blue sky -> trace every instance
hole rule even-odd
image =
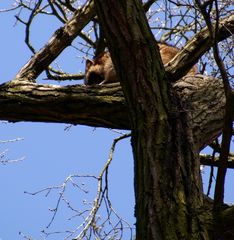
[[[67,131],[68,124],[54,124],[25,122],[21,123],[10,123],[0,122],[1,131],[0,140],[10,140],[20,138],[24,140],[6,144],[0,144],[0,154],[7,149],[6,158],[11,160],[25,157],[24,161],[0,166],[0,185],[1,193],[0,216],[0,240],[17,239],[22,239],[18,232],[31,236],[35,239],[43,239],[41,232],[50,222],[52,214],[48,209],[55,207],[59,194],[55,190],[46,198],[44,193],[36,196],[25,194],[24,191],[34,192],[49,186],[60,185],[69,174],[92,175],[98,175],[108,158],[109,152],[113,139],[120,135],[110,130],[81,126],[73,126]],[[119,214],[131,224],[134,224],[133,162],[129,140],[129,138],[118,143],[112,164],[109,171],[110,184],[109,189],[113,206]],[[24,28],[20,24],[15,26],[14,13],[0,13],[0,21],[5,24],[0,24],[1,38],[1,43],[0,47],[1,55],[0,83],[11,80],[19,70],[27,61],[31,55],[24,43]],[[90,191],[89,195],[70,187],[67,192],[66,197],[72,201],[77,209],[82,208],[82,200],[92,201],[96,192],[96,182],[84,179],[80,179]],[[70,221],[66,220],[73,215],[63,203],[49,231],[47,232],[71,230],[77,226],[80,220],[76,219]],[[57,27],[58,23],[52,21],[48,22],[44,21],[46,28],[35,25],[35,34],[32,39],[39,50]],[[77,59],[70,59],[68,50],[63,55],[65,69],[78,72],[84,69],[84,64],[78,65]],[[49,239],[63,239],[63,234],[51,235]]]
[[[0,215],[0,240],[21,239],[19,231],[36,239],[43,239],[41,232],[50,222],[52,215],[50,209],[55,207],[59,194],[55,191],[45,198],[45,193],[32,196],[23,192],[35,192],[46,187],[60,185],[69,174],[97,175],[106,162],[113,139],[120,135],[108,129],[98,129],[82,126],[73,126],[66,132],[67,124],[29,123],[10,123],[0,122],[0,140],[9,140],[17,138],[23,138],[23,140],[11,143],[0,144],[0,153],[8,149],[6,155],[7,159],[17,159],[25,156],[25,161],[0,166],[0,186],[1,192]],[[118,144],[109,173],[110,182],[109,186],[110,196],[114,207],[119,214],[131,224],[134,224],[133,162],[129,139],[125,139]],[[15,26],[14,12],[0,14],[0,25],[1,39],[0,50],[1,54],[0,83],[11,80],[19,70],[27,61],[31,55],[24,43],[24,27],[19,24]],[[90,193],[86,194],[73,188],[69,188],[66,195],[78,209],[82,207],[82,200],[91,201],[96,189],[96,183],[82,178],[80,183],[84,183],[85,188],[89,189]],[[35,24],[32,40],[39,49],[49,38],[59,25],[56,21],[48,21],[41,19],[45,27]],[[65,205],[62,205],[49,231],[63,231],[74,228],[78,225],[79,219],[67,220],[72,214]],[[68,49],[62,56],[65,70],[73,72],[84,70],[84,65],[79,57],[71,59]],[[233,186],[233,175],[229,174],[227,184],[226,201],[234,203],[233,188],[228,186]],[[63,239],[64,234],[51,235],[49,239]]]

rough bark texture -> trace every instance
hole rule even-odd
[[[119,84],[114,84],[103,86],[89,87],[78,85],[64,87],[53,85],[41,85],[28,82],[13,82],[15,81],[0,85],[0,119],[16,122],[21,121],[54,122],[77,124],[83,124],[92,126],[130,129],[129,113],[124,98],[122,90]],[[191,128],[195,137],[195,142],[199,149],[205,145],[219,133],[222,129],[222,124],[224,116],[224,111],[225,99],[222,81],[208,77],[198,75],[192,78],[185,77],[173,85],[175,93],[181,98],[182,112],[186,111],[188,115],[188,124]],[[233,224],[234,218],[234,207],[225,208],[222,216],[223,221],[219,225],[214,227],[212,212],[212,205],[205,210],[204,219],[211,236],[216,227],[223,229],[223,239],[234,239],[234,234]]]
[[[183,74],[188,72],[191,67],[196,63],[203,54],[211,48],[212,42],[209,31],[207,27],[206,27],[198,33],[192,38],[188,41],[184,47],[180,52],[180,53],[175,56],[172,61],[167,64],[166,69],[168,78],[172,81],[176,81],[185,75]],[[234,29],[234,14],[224,19],[220,20],[219,27],[217,33],[217,41],[221,41],[225,39],[233,33]]]
[[[204,147],[220,134],[222,130],[223,122],[225,111],[225,96],[224,91],[223,84],[221,80],[206,76],[198,75],[194,78],[186,77],[175,83],[173,87],[180,99],[184,109],[187,113],[189,124],[193,132],[194,141],[196,146],[200,149]],[[221,107],[218,110],[217,106]]]
[[[155,45],[155,41],[147,23],[140,1],[95,0],[95,5],[107,39],[108,46],[120,80],[128,107],[132,131],[132,142],[135,165],[135,189],[136,203],[135,214],[137,219],[136,228],[136,239],[152,240],[181,239],[208,239],[206,227],[202,222],[199,213],[203,206],[202,191],[199,172],[198,152],[194,145],[192,132],[189,127],[187,112],[169,85],[164,73],[158,50]]]
[[[70,123],[73,124],[82,124],[97,127],[118,128],[125,129],[129,128],[128,115],[120,85],[118,84],[110,85],[103,88],[99,86],[93,88],[79,85],[69,86],[63,87],[55,85],[41,85],[24,81],[11,82],[0,85],[0,119],[14,122],[25,121]]]
[[[15,122],[24,121],[53,122],[77,124],[82,124],[97,127],[125,129],[130,129],[129,113],[125,102],[121,86],[118,84],[111,84],[104,86],[89,87],[82,85],[76,85],[63,87],[55,85],[41,85],[25,81],[17,82],[14,81],[0,85],[0,119]],[[198,75],[194,77],[186,77],[177,82],[173,86],[174,90],[180,98],[184,109],[189,115],[189,124],[193,132],[196,144],[200,149],[208,143],[221,132],[224,113],[225,98],[222,81],[209,77]]]
[[[83,7],[75,12],[74,15],[64,26],[57,30],[55,32],[46,45],[29,60],[16,76],[16,81],[23,80],[34,81],[59,55],[66,47],[68,47],[81,31],[90,21],[96,14],[93,0],[89,0]],[[186,73],[197,61],[202,55],[205,52],[211,47],[209,33],[208,29],[204,28],[203,30],[190,40],[179,54],[167,65],[166,70],[168,77],[171,81],[176,81]],[[234,30],[234,16],[230,16],[230,17],[223,19],[220,23],[218,31],[218,42],[226,38],[231,35]],[[144,6],[146,12],[148,8],[147,4]],[[149,6],[153,2],[148,2]]]
[[[132,129],[132,143],[134,152],[135,164],[136,213],[137,221],[137,239],[141,240],[168,239],[208,239],[207,231],[213,239],[220,239],[215,234],[214,229],[220,227],[223,232],[222,239],[233,239],[234,233],[232,225],[234,213],[233,208],[223,209],[222,221],[219,225],[215,225],[210,208],[206,208],[203,202],[199,171],[198,151],[208,143],[221,132],[224,113],[225,97],[221,81],[209,77],[199,76],[192,78],[185,78],[172,85],[166,80],[177,81],[193,65],[202,54],[210,48],[209,36],[206,28],[189,42],[185,47],[168,65],[164,71],[154,39],[147,24],[140,1],[136,0],[95,0],[99,17],[104,29],[109,47],[122,87],[118,84],[106,86],[88,87],[76,85],[64,87],[52,85],[40,85],[31,83],[72,41],[95,14],[94,1],[90,0],[85,7],[77,11],[72,19],[61,28],[55,32],[51,39],[18,73],[14,81],[0,85],[0,119],[16,122],[23,121],[58,122],[104,127]],[[234,28],[234,17],[223,20],[219,30],[219,41],[229,36]]]

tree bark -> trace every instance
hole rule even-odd
[[[26,121],[39,122],[67,123],[74,124],[82,124],[90,126],[99,127],[114,128],[129,129],[129,124],[126,106],[121,89],[119,84],[110,85],[105,87],[89,87],[78,85],[68,86],[64,87],[56,85],[42,85],[33,83],[26,81],[13,81],[11,82],[0,85],[0,119],[12,122]]]
[[[68,123],[77,125],[82,124],[95,127],[113,128],[120,129],[131,129],[129,115],[128,111],[120,84],[110,84],[102,86],[97,86],[89,87],[82,85],[77,85],[65,86],[38,84],[25,81],[18,82],[13,81],[0,85],[0,119],[12,122],[28,121],[35,122]],[[179,97],[184,109],[187,113],[189,117],[188,124],[193,132],[195,144],[199,149],[203,148],[215,138],[222,130],[224,115],[225,98],[222,81],[206,76],[198,75],[194,77],[185,77],[173,85],[174,90]]]
[[[221,133],[224,114],[225,99],[222,82],[216,79],[199,75],[195,77],[185,77],[172,85],[168,80],[175,81],[183,75],[210,46],[206,28],[202,34],[192,40],[168,65],[165,72],[153,37],[147,24],[140,1],[134,0],[95,0],[98,15],[105,31],[108,44],[121,85],[117,84],[106,86],[89,87],[76,85],[64,87],[52,85],[40,85],[31,82],[68,46],[95,13],[93,1],[91,0],[85,8],[78,10],[74,17],[62,28],[55,32],[49,43],[34,56],[21,70],[15,80],[0,86],[0,119],[16,122],[25,121],[60,122],[76,124],[83,124],[98,127],[104,127],[128,129],[132,129],[132,141],[135,163],[135,179],[137,230],[137,239],[208,239],[207,231],[212,235],[214,222],[211,210],[207,210],[208,217],[204,217],[205,210],[203,202],[199,171],[198,151]],[[223,210],[223,220],[221,224],[225,238],[233,234],[232,223],[234,214],[233,207]],[[230,35],[230,29],[234,29],[233,24],[234,20],[232,15],[219,29],[220,40]],[[190,59],[194,52],[196,57]]]
[[[62,27],[56,30],[46,45],[29,60],[17,74],[15,80],[28,81],[35,81],[38,76],[55,60],[64,49],[71,45],[72,41],[76,38],[81,31],[90,21],[96,14],[93,0],[89,0],[82,8],[77,10],[72,18]],[[209,50],[211,46],[210,41],[209,32],[207,27],[191,39],[181,51],[181,52],[177,54],[173,60],[168,63],[166,70],[168,77],[171,81],[175,81],[182,77],[188,69],[192,67],[202,55],[205,52]],[[220,41],[230,36],[234,29],[234,16],[230,16],[230,17],[223,19],[220,22],[217,35],[218,39],[216,40]],[[153,3],[150,1],[144,5],[145,11],[147,11],[149,6]]]
[[[70,46],[72,42],[78,35],[81,31],[90,21],[95,15],[94,3],[93,0],[89,0],[82,8],[77,10],[72,18],[62,27],[56,30],[52,37],[45,46],[32,57],[16,75],[16,81],[34,81],[59,55],[66,47]]]
[[[207,27],[203,29],[190,39],[179,53],[167,64],[166,69],[168,78],[173,82],[178,80],[188,72],[191,68],[200,58],[200,57],[212,47],[212,40],[209,31]],[[229,37],[234,30],[234,15],[230,16],[220,20],[219,25],[217,31],[217,42],[221,41]]]
[[[135,210],[136,220],[136,239],[152,240],[181,239],[208,239],[208,234],[205,224],[201,221],[200,213],[203,206],[202,189],[200,178],[198,155],[198,151],[195,146],[187,112],[168,82],[154,38],[147,23],[140,1],[110,0],[95,0],[96,9],[107,39],[107,43],[122,86],[129,113],[132,132],[132,143],[135,166],[135,186],[136,206]]]

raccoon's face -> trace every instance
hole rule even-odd
[[[94,85],[99,84],[104,80],[104,76],[103,67],[101,65],[97,64],[96,64],[91,60],[88,59],[86,62],[85,79],[85,84],[88,85]]]

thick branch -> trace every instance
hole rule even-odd
[[[78,85],[64,87],[53,85],[41,85],[25,82],[10,82],[0,86],[0,119],[15,122],[22,121],[45,122],[55,122],[77,124],[82,124],[97,127],[128,129],[130,128],[129,118],[122,91],[119,84],[112,84],[104,86],[89,87]],[[208,77],[199,75],[192,78],[186,77],[174,84],[174,88],[182,102],[185,111],[189,111],[191,121],[190,125],[193,130],[196,144],[200,149],[213,140],[221,132],[223,123],[225,99],[223,88],[222,81]]]
[[[193,37],[184,47],[168,64],[166,68],[167,73],[169,78],[173,81],[175,81],[179,79],[187,73],[191,68],[195,64],[196,64],[200,57],[207,51],[212,47],[212,43],[208,28],[206,27]],[[227,38],[232,35],[233,35],[234,31],[234,15],[232,15],[220,21],[217,32],[217,41],[219,42]]]
[[[225,112],[225,96],[222,81],[211,77],[201,75],[197,75],[195,78],[187,77],[180,80],[174,84],[174,88],[179,96],[181,100],[184,107],[185,111],[189,111],[190,119],[194,135],[195,143],[200,149],[204,147],[215,139],[221,133],[223,125],[223,121]]]
[[[32,81],[38,77],[58,56],[65,48],[71,45],[72,41],[76,38],[79,33],[89,22],[93,18],[95,14],[94,5],[93,0],[90,0],[85,6],[75,12],[73,18],[67,22],[64,26],[58,29],[53,35],[46,45],[29,60],[16,76],[17,80],[21,79],[22,80],[28,80]]]
[[[52,63],[63,50],[71,44],[73,40],[77,37],[80,32],[95,15],[95,10],[93,0],[90,0],[84,7],[76,11],[73,18],[70,20],[62,27],[56,31],[46,45],[29,60],[16,76],[16,79],[30,80],[33,81]],[[179,54],[170,62],[166,68],[168,74],[174,81],[178,79],[185,74],[186,68],[188,71],[206,51],[211,47],[210,40],[207,28],[204,28],[201,32],[194,36]],[[218,41],[221,41],[226,38],[230,36],[233,31],[234,33],[234,16],[231,16],[220,22],[218,37],[219,37]]]
[[[40,85],[33,83],[19,81],[21,82],[11,82],[0,86],[0,119],[15,122],[21,121],[44,122],[66,123],[77,124],[82,124],[97,127],[118,128],[127,129],[129,125],[127,117],[127,113],[121,89],[118,83],[112,87],[108,86],[104,88],[101,87],[91,88],[79,85],[63,87],[55,85]]]
[[[67,22],[64,26],[56,30],[51,38],[45,46],[30,59],[18,73],[16,76],[16,80],[25,80],[34,81],[59,55],[64,49],[71,45],[72,41],[79,35],[81,31],[90,21],[96,14],[93,0],[89,0],[87,4],[80,9],[76,10],[72,19]],[[148,1],[144,6],[146,12],[153,2],[154,1]]]

